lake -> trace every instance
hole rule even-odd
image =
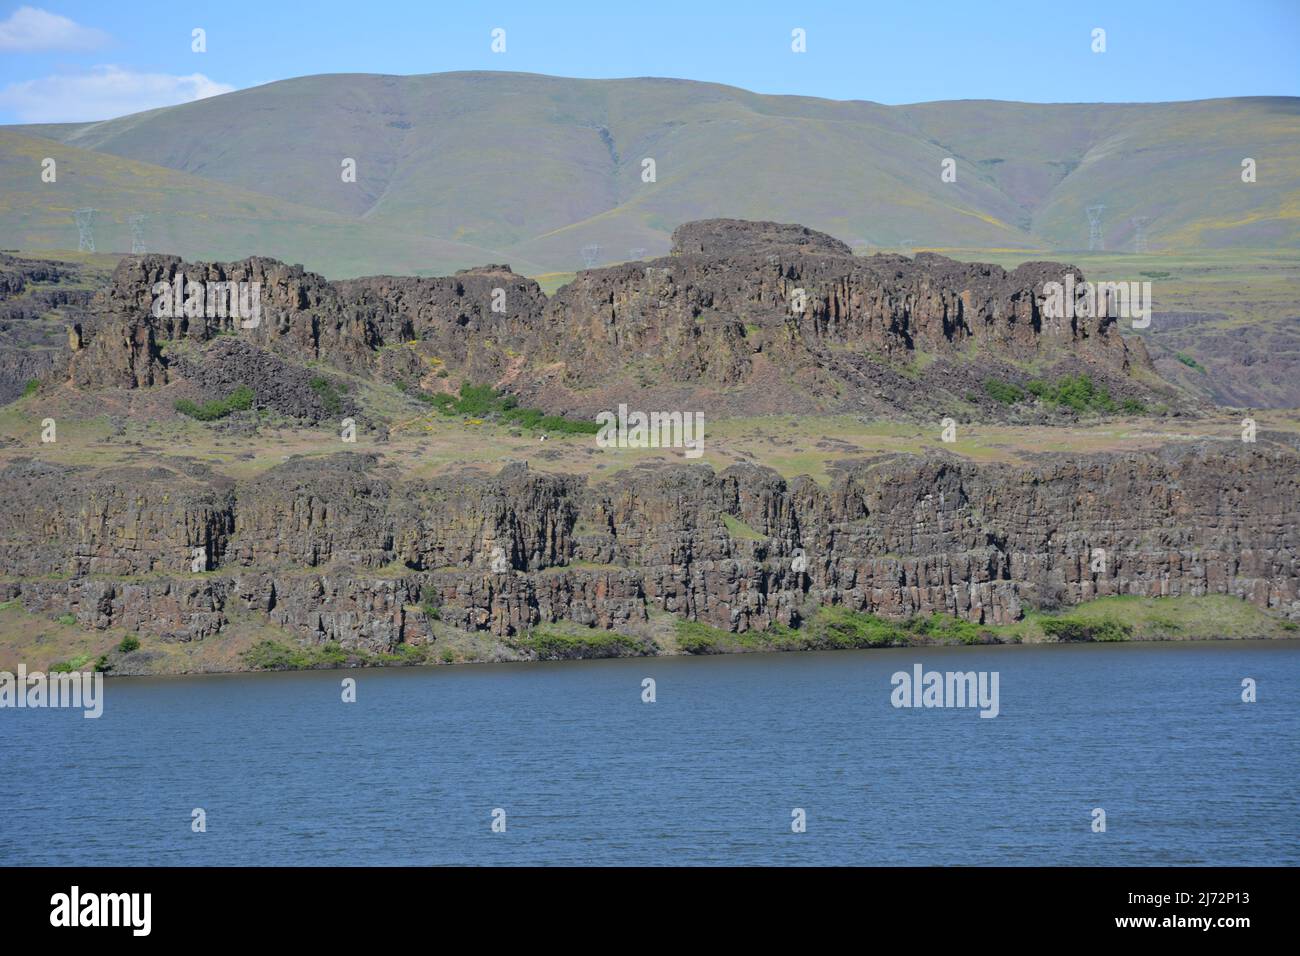
[[[904,864],[1251,865],[1300,863],[1300,641],[927,648],[107,680],[103,717],[89,721],[73,710],[0,710],[0,864],[306,864]],[[891,676],[923,670],[998,673],[998,715],[990,720],[971,707],[894,707]],[[1242,678],[1257,681],[1258,702],[1242,702]],[[342,702],[343,679],[356,680],[356,703]],[[195,807],[205,811],[206,833],[191,830]],[[646,677],[655,680],[655,703],[641,700]],[[792,832],[795,808],[802,809],[807,832]],[[1104,809],[1106,832],[1093,832],[1096,808]],[[505,832],[493,832],[494,810],[504,811]]]

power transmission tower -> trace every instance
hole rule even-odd
[[[143,230],[147,217],[143,215],[132,215],[128,221],[131,229],[132,241],[131,250],[132,254],[143,254],[147,251],[143,237]]]
[[[1133,241],[1134,245],[1134,253],[1144,253],[1148,251],[1147,247],[1146,224],[1150,221],[1148,217],[1141,216],[1130,218],[1134,229]]]
[[[1089,251],[1103,251],[1103,241],[1101,228],[1102,214],[1105,208],[1103,203],[1087,207],[1086,211],[1089,222]]]
[[[77,209],[74,214],[79,234],[79,240],[78,251],[95,252],[95,247],[93,233],[93,224],[96,210],[92,208]]]
[[[592,244],[582,247],[581,253],[587,268],[593,268],[598,260],[600,249],[599,244]]]

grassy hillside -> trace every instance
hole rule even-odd
[[[917,246],[1049,251],[1087,248],[1086,206],[1104,202],[1103,237],[1108,249],[1132,248],[1133,217],[1144,216],[1151,251],[1297,247],[1300,235],[1300,100],[1257,98],[1161,104],[1031,104],[965,101],[899,106],[762,95],[714,84],[665,79],[577,80],[522,74],[471,72],[402,77],[357,74],[304,77],[105,122],[0,128],[0,170],[7,194],[0,229],[25,249],[68,245],[52,231],[72,229],[69,210],[77,204],[100,206],[111,221],[124,224],[130,202],[171,221],[155,235],[154,247],[205,256],[263,253],[300,262],[332,276],[382,272],[439,271],[494,259],[531,272],[558,271],[666,252],[670,230],[685,220],[722,216],[802,222],[869,249]],[[58,140],[81,167],[80,192],[69,198],[38,182],[34,137]],[[1258,162],[1258,183],[1241,183],[1239,162],[1248,155]],[[942,183],[939,164],[949,156],[957,161],[957,182]],[[357,182],[343,183],[339,165],[346,156],[357,161]],[[656,183],[641,181],[645,157],[656,162]]]
[[[138,160],[97,153],[0,126],[0,230],[5,248],[36,250],[76,250],[79,238],[73,211],[86,206],[97,209],[94,232],[96,252],[130,252],[132,236],[128,218],[139,213],[148,217],[143,234],[148,251],[178,254],[188,259],[231,260],[262,253],[327,274],[347,276],[385,272],[431,275],[447,273],[491,260],[496,252],[427,235],[406,235],[388,226],[281,199],[230,184]],[[42,159],[56,160],[57,182],[43,183],[40,177]],[[541,267],[522,259],[511,265],[528,272]]]

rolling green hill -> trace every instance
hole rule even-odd
[[[1005,249],[1029,257],[1087,247],[1087,206],[1104,202],[1103,235],[1108,250],[1132,248],[1134,217],[1144,217],[1151,252],[1300,248],[1300,99],[1256,98],[1157,104],[1032,104],[962,101],[899,106],[763,95],[714,84],[668,79],[576,80],[524,74],[469,72],[403,77],[371,75],[313,75],[99,123],[0,127],[0,230],[8,248],[66,248],[77,237],[70,211],[81,205],[100,209],[100,248],[129,249],[128,215],[146,213],[149,248],[209,259],[266,253],[338,277],[381,272],[437,273],[495,260],[528,272],[560,271],[666,252],[670,230],[683,221],[720,216],[800,222],[867,248]],[[47,154],[60,160],[58,185],[40,183],[38,161]],[[343,183],[339,165],[346,156],[357,160],[357,182]],[[1240,182],[1242,158],[1257,160],[1258,182]],[[941,182],[941,161],[956,159],[957,182]],[[657,181],[642,182],[644,158],[655,160]]]

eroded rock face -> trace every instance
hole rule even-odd
[[[91,298],[91,293],[78,285],[94,277],[81,267],[0,254],[0,405],[20,396],[29,382],[65,379],[68,359],[67,336],[63,323],[74,322],[82,315]]]
[[[627,471],[600,484],[511,465],[495,476],[467,473],[429,481],[394,482],[374,456],[347,454],[293,461],[239,484],[196,467],[96,471],[20,461],[0,473],[13,505],[0,511],[0,600],[21,596],[28,609],[75,616],[87,627],[123,626],[182,641],[218,634],[233,612],[258,614],[305,640],[385,651],[426,634],[420,604],[435,604],[447,624],[505,636],[541,622],[567,621],[609,629],[638,621],[656,609],[736,630],[796,623],[819,604],[838,604],[895,618],[937,612],[998,625],[1016,620],[1029,608],[1067,605],[1105,595],[1234,595],[1300,621],[1300,460],[1292,449],[1197,445],[1144,454],[1045,457],[1035,465],[976,464],[948,457],[889,456],[849,466],[827,487],[747,464],[716,473],[702,464]],[[1093,570],[1098,548],[1105,569]]]
[[[604,380],[611,363],[660,360],[669,374],[731,386],[745,381],[757,354],[788,370],[825,362],[833,352],[849,349],[906,362],[915,354],[954,357],[973,351],[986,355],[989,364],[1078,358],[1104,376],[1125,376],[1135,365],[1149,370],[1150,360],[1140,341],[1123,339],[1115,317],[1054,319],[1045,315],[1043,285],[1072,273],[1081,282],[1082,273],[1055,263],[1028,263],[1009,273],[997,266],[962,263],[925,252],[912,259],[890,255],[869,257],[747,247],[719,255],[689,254],[581,273],[548,303],[546,318],[550,332],[542,341],[547,357],[563,362],[572,381],[588,385]]]
[[[349,392],[350,386],[337,376],[328,376],[280,358],[277,354],[235,337],[220,336],[200,354],[182,351],[172,357],[170,367],[200,388],[202,394],[225,397],[242,385],[255,384],[259,404],[306,422],[316,423],[328,419],[337,421],[350,416],[354,421],[366,418],[356,400]]]
[[[920,414],[982,402],[984,377],[1026,378],[1025,367],[1088,372],[1119,398],[1151,394],[1151,380],[1129,375],[1152,367],[1141,341],[1123,338],[1114,316],[1047,318],[1043,284],[1082,274],[1059,263],[1028,263],[1011,272],[992,265],[960,263],[937,255],[856,257],[844,243],[798,225],[713,219],[679,227],[670,257],[582,272],[548,300],[536,283],[495,264],[440,278],[372,277],[331,283],[296,266],[256,257],[234,263],[189,264],[160,255],[125,259],[70,332],[69,377],[78,387],[162,385],[180,375],[210,389],[218,376],[197,372],[194,362],[220,363],[222,354],[208,354],[208,344],[224,333],[291,363],[322,363],[352,374],[446,391],[463,382],[504,386],[550,411],[590,414],[644,394],[700,402],[726,392],[728,406],[709,406],[730,413],[782,411],[870,410]],[[173,283],[179,273],[189,283],[258,283],[262,322],[248,329],[231,317],[150,315],[156,283]],[[195,346],[171,353],[168,342]]]

